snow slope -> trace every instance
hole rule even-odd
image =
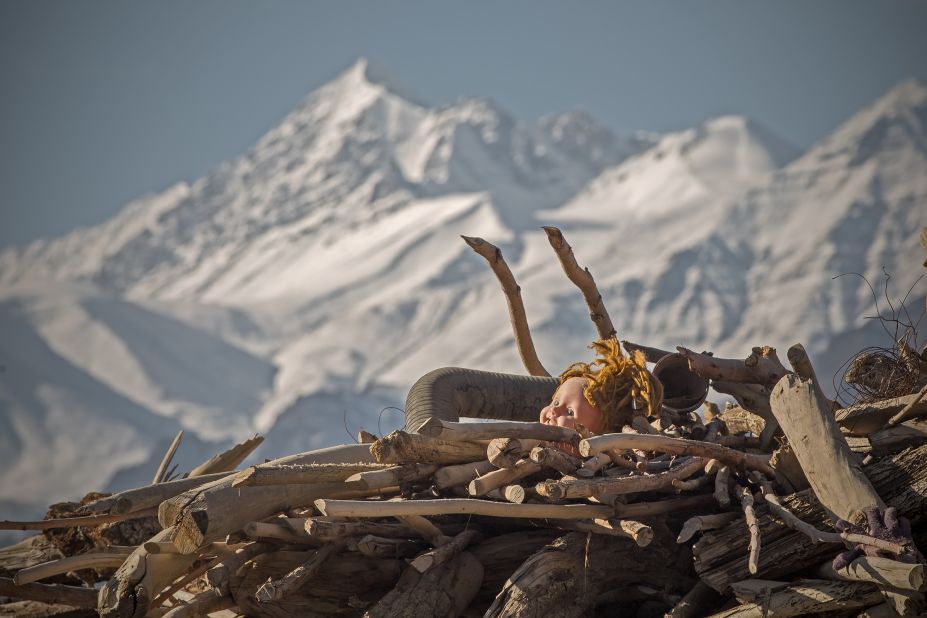
[[[484,98],[429,108],[364,59],[332,82],[316,91],[245,154],[199,179],[135,201],[106,223],[0,254],[0,423],[5,469],[39,469],[24,487],[12,472],[0,476],[0,499],[37,505],[111,482],[118,484],[149,477],[166,443],[182,425],[194,439],[224,443],[258,430],[267,434],[262,458],[344,441],[359,427],[388,430],[402,423],[397,407],[414,379],[435,367],[453,364],[520,373],[501,291],[484,263],[457,236],[482,236],[501,246],[519,282],[541,359],[552,373],[587,355],[585,346],[595,336],[580,295],[564,276],[539,226],[558,225],[597,280],[621,337],[665,347],[681,344],[744,357],[752,345],[806,343],[821,375],[832,373],[856,348],[888,341],[875,322],[863,319],[873,311],[868,289],[858,277],[830,277],[856,271],[878,284],[884,267],[893,274],[891,295],[902,295],[918,276],[922,258],[917,242],[927,196],[927,88],[916,82],[901,84],[803,155],[754,121],[732,115],[709,120],[698,127],[657,137],[614,135],[587,115],[572,112],[522,124]],[[913,292],[908,306],[923,308],[924,283]],[[105,463],[85,452],[91,442],[105,451]]]

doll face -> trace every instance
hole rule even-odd
[[[572,377],[563,382],[556,391],[550,404],[542,409],[539,416],[541,423],[573,428],[578,424],[581,424],[593,433],[601,433],[604,428],[604,419],[600,410],[589,403],[584,396],[583,391],[586,384],[586,379],[582,377]]]

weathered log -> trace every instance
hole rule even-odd
[[[900,516],[908,517],[915,528],[927,519],[927,444],[874,463],[863,470],[886,503],[897,508]],[[764,545],[757,576],[768,579],[780,579],[800,570],[816,567],[836,554],[834,545],[809,543],[805,535],[790,528],[773,515],[759,512],[758,519]],[[719,530],[706,532],[694,546],[695,568],[700,577],[719,592],[725,592],[732,583],[750,578],[747,566],[747,541],[741,522],[736,521]],[[794,515],[813,527],[820,529],[827,527],[827,513],[809,490],[781,498],[782,504]],[[625,516],[620,509],[619,516]]]
[[[444,563],[458,554],[470,544],[479,534],[476,530],[468,529],[460,533],[439,547],[424,553],[415,558],[409,565],[420,573],[424,573],[429,569]]]
[[[406,569],[395,588],[386,595],[364,614],[365,618],[417,618],[421,616],[428,616],[453,618],[459,616],[477,594],[483,579],[483,567],[473,555],[463,551],[442,564],[422,573],[413,568]]]
[[[653,543],[644,548],[611,536],[570,533],[546,546],[523,563],[511,576],[485,615],[489,617],[500,616],[543,616],[561,618],[585,615],[589,611],[597,596],[606,590],[640,582],[669,592],[688,590],[695,582],[684,573],[667,567],[680,563],[675,544],[671,544],[667,533],[656,536]],[[633,565],[633,568],[614,568],[617,564]]]
[[[711,494],[699,495],[673,498],[652,502],[641,502],[629,504],[614,504],[615,516],[622,518],[634,519],[698,509],[705,509],[714,505],[715,501]]]
[[[278,579],[312,558],[313,552],[276,551],[259,555],[241,567],[232,577],[229,587],[240,614],[265,618],[288,618],[294,616],[313,618],[324,618],[330,616],[357,616],[363,608],[377,601],[393,587],[404,566],[402,560],[373,558],[356,553],[343,553],[331,557],[321,571],[300,588],[280,600],[259,604],[255,598],[255,591],[269,579]]]
[[[339,517],[381,517],[388,516],[470,514],[494,517],[573,519],[607,518],[613,516],[615,510],[609,506],[579,504],[563,505],[541,504],[512,504],[470,499],[443,499],[416,501],[359,501],[320,499],[315,502],[315,506],[323,515]]]
[[[145,616],[157,594],[193,565],[196,558],[195,554],[149,554],[142,544],[129,556],[111,579],[106,582],[100,590],[97,609],[102,617],[124,618]],[[168,540],[173,531],[168,527],[150,540],[159,542]]]
[[[240,443],[234,445],[226,451],[215,455],[205,462],[196,467],[189,473],[188,477],[195,477],[215,473],[232,471],[254,451],[264,440],[263,436],[256,435]]]
[[[309,535],[305,530],[300,530],[288,525],[275,523],[263,522],[248,522],[242,528],[245,535],[252,540],[257,541],[280,541],[291,544],[318,546],[318,539]]]
[[[369,534],[357,541],[356,550],[366,556],[381,558],[411,558],[419,554],[426,548],[426,544],[421,540],[405,538],[390,538],[380,537]]]
[[[487,458],[496,468],[512,468],[519,460],[528,455],[531,450],[543,444],[541,440],[509,438],[497,438],[491,440],[487,448]]]
[[[236,474],[232,483],[232,487],[335,482],[350,479],[354,474],[382,470],[388,467],[384,464],[360,463],[322,463],[324,464],[258,465],[252,466]],[[390,485],[398,485],[397,482]]]
[[[889,420],[907,406],[915,402],[917,394],[867,403],[852,405],[836,411],[835,418],[842,429],[853,435],[867,435],[883,428]],[[927,400],[922,399],[913,406],[912,412],[922,413],[927,411]]]
[[[611,519],[595,519],[590,522],[582,521],[558,521],[552,525],[561,529],[622,537],[632,539],[639,547],[645,547],[652,542],[654,534],[651,526],[631,520],[613,518]]]
[[[486,446],[475,442],[452,442],[403,431],[395,431],[369,446],[370,452],[378,463],[396,464],[411,463],[427,464],[432,463],[445,465],[478,461],[484,459]]]
[[[520,504],[524,502],[527,496],[525,489],[519,485],[510,485],[489,491],[485,496],[486,497],[495,500],[503,501]]]
[[[706,354],[696,353],[683,347],[677,347],[677,351],[687,359],[690,370],[698,375],[712,380],[747,383],[755,383],[768,388],[774,384],[788,372],[778,359],[775,349],[767,346],[753,348],[750,356],[745,360],[719,358]]]
[[[97,593],[94,589],[57,584],[43,584],[33,583],[17,586],[11,578],[0,577],[0,597],[8,597],[38,601],[51,604],[60,604],[82,608],[94,608],[97,604]]]
[[[490,491],[515,482],[519,480],[540,472],[543,468],[540,464],[527,460],[523,460],[510,469],[497,469],[475,479],[469,483],[468,488],[469,495],[474,496],[482,496]]]
[[[0,576],[4,577],[11,576],[19,570],[65,557],[60,550],[42,534],[28,537],[13,545],[0,549]]]
[[[158,515],[160,523],[165,528],[175,526],[171,540],[181,552],[191,553],[240,529],[249,521],[259,521],[292,507],[311,505],[315,499],[340,493],[344,488],[329,484],[282,485],[257,487],[232,487],[233,477],[230,476],[171,498],[160,504]],[[333,463],[348,461],[362,462],[371,458],[366,444],[335,447],[294,455],[269,462],[273,466],[294,464]]]
[[[254,542],[241,546],[232,554],[226,557],[206,573],[206,579],[210,586],[216,591],[218,595],[225,596],[229,594],[231,581],[241,567],[256,556],[274,549],[274,545],[268,543]]]
[[[581,467],[573,469],[577,476],[583,478],[591,478],[604,467],[613,462],[612,452],[601,452],[581,462]],[[571,474],[571,472],[562,472],[565,474]]]
[[[775,474],[769,466],[769,456],[745,453],[712,443],[663,436],[622,433],[614,433],[592,437],[580,441],[579,448],[581,454],[587,457],[603,451],[637,449],[680,455],[690,455],[714,459],[734,467],[761,471],[771,476]]]
[[[527,321],[526,314],[519,287],[499,248],[481,238],[461,236],[468,246],[485,259],[496,276],[503,290],[506,300],[517,349],[523,364],[530,376],[550,376],[538,358]]]
[[[487,460],[441,467],[434,473],[434,484],[437,489],[448,489],[453,487],[466,486],[474,479],[488,473],[498,468]]]
[[[362,521],[329,520],[325,518],[307,518],[303,527],[309,535],[323,541],[344,537],[372,535],[377,537],[394,538],[410,538],[418,536],[415,530],[404,524]],[[441,524],[440,529],[443,534],[455,534],[459,532],[459,526],[455,524]]]
[[[820,502],[839,518],[859,523],[862,519],[862,510],[869,507],[884,508],[884,504],[856,461],[837,425],[819,388],[812,382],[790,373],[775,385],[770,400],[771,408],[799,461],[807,479]]]
[[[844,568],[835,570],[831,561],[827,561],[819,568],[818,573],[821,577],[835,580],[868,582],[896,589],[918,592],[925,590],[925,564],[911,564],[885,558],[862,556],[854,560]]]
[[[784,589],[773,592],[761,603],[749,603],[711,615],[710,618],[762,618],[766,616],[801,616],[845,609],[861,608],[877,603],[882,599],[878,588],[871,584],[855,582],[840,582],[809,580],[803,580]]]
[[[922,401],[925,401],[925,396],[927,396],[927,384],[925,384],[915,396],[913,400],[907,404],[904,408],[890,418],[887,423],[890,426],[894,426],[916,415],[921,415],[926,412],[918,408],[918,404]]]
[[[500,438],[530,439],[544,441],[565,442],[575,444],[580,440],[579,434],[571,428],[545,424],[539,422],[495,421],[476,423],[467,423],[444,421],[436,417],[432,417],[415,430],[418,434],[442,440],[453,441],[465,441],[492,440]]]

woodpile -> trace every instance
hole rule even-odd
[[[825,397],[802,346],[789,348],[787,369],[772,347],[756,347],[744,361],[679,348],[663,380],[664,412],[600,435],[503,414],[485,423],[460,423],[457,415],[474,405],[459,397],[451,414],[426,414],[426,421],[380,438],[366,434],[355,444],[302,453],[236,470],[260,441],[252,438],[171,481],[170,463],[179,435],[148,486],[110,495],[94,494],[81,504],[56,505],[40,522],[0,522],[0,529],[37,530],[40,534],[0,551],[0,594],[34,615],[50,615],[65,605],[69,614],[124,617],[267,616],[682,616],[917,615],[923,611],[927,579],[922,551],[927,544],[927,388],[842,409]],[[507,293],[519,347],[531,375],[546,375],[532,347],[517,287],[498,250],[479,238],[465,240],[492,263]],[[615,335],[589,272],[579,268],[559,230],[547,231],[559,258],[586,298],[601,338]],[[707,402],[703,416],[677,402],[704,401],[708,386],[737,400],[724,409]],[[671,353],[626,342],[624,347],[658,363]]]

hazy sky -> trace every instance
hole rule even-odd
[[[383,65],[428,103],[447,103],[469,95],[489,96],[519,118],[529,119],[552,112],[584,109],[618,131],[680,129],[722,113],[741,113],[757,119],[796,145],[806,147],[902,79],[913,77],[927,81],[927,2],[788,1],[660,2],[427,1],[248,2],[235,0],[135,2],[8,0],[0,3],[0,245],[18,244],[103,220],[135,196],[200,176],[222,160],[241,154],[306,95],[364,55]]]

